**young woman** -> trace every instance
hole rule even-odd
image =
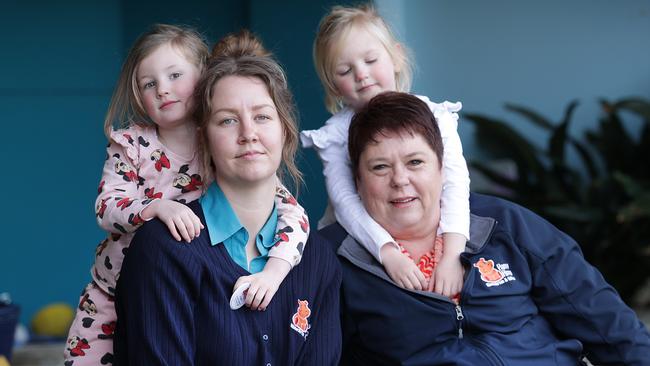
[[[177,365],[247,365],[251,364],[292,365],[332,365],[338,361],[341,346],[339,314],[339,288],[341,276],[336,258],[318,235],[310,237],[308,245],[299,246],[302,262],[287,274],[266,311],[258,312],[246,307],[233,311],[229,301],[237,280],[263,268],[271,248],[275,245],[274,230],[278,216],[274,203],[278,178],[285,171],[298,182],[299,175],[294,162],[298,131],[294,117],[292,98],[282,68],[249,32],[242,33],[227,37],[218,44],[197,87],[197,120],[207,169],[214,177],[214,182],[200,200],[190,203],[189,207],[200,219],[205,229],[187,245],[177,245],[159,220],[145,224],[136,235],[123,267],[116,298],[118,318],[115,346],[116,363],[122,365],[172,364]],[[258,283],[251,280],[246,301],[256,304],[263,299],[251,295]],[[273,278],[259,276],[258,280],[274,282]]]

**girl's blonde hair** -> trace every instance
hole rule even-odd
[[[213,90],[218,81],[227,76],[253,77],[263,81],[274,104],[278,113],[282,127],[284,140],[281,166],[278,173],[279,177],[283,182],[287,172],[292,179],[296,191],[302,182],[302,175],[297,166],[295,160],[298,144],[298,130],[296,110],[292,95],[289,89],[287,79],[283,69],[257,38],[247,30],[243,30],[238,33],[228,35],[215,45],[205,70],[195,88],[195,108],[194,117],[198,124],[200,150],[203,156],[203,167],[205,172],[211,174],[214,168],[211,156],[208,150],[208,141],[206,131],[207,126],[213,114],[211,103],[213,95]]]
[[[208,47],[202,36],[196,31],[187,27],[162,24],[156,24],[148,31],[139,36],[131,48],[121,69],[120,75],[114,90],[104,123],[105,133],[110,140],[110,134],[114,128],[124,128],[134,124],[145,125],[153,123],[146,113],[142,104],[140,93],[137,82],[137,69],[141,61],[161,46],[169,44],[183,54],[187,60],[196,66],[200,72],[204,69],[208,54]]]
[[[410,90],[412,79],[412,63],[407,49],[399,43],[393,32],[371,4],[364,4],[353,7],[336,6],[321,20],[316,38],[314,42],[313,55],[316,70],[325,90],[325,102],[327,110],[332,113],[338,112],[344,105],[342,100],[338,93],[333,80],[336,56],[345,45],[340,44],[340,40],[348,34],[353,27],[361,27],[377,38],[389,54],[395,67],[395,73],[396,91],[406,92]]]

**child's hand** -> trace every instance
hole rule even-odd
[[[429,282],[427,289],[436,293],[449,297],[453,297],[462,291],[463,281],[464,269],[460,261],[460,255],[465,249],[466,239],[462,234],[451,232],[443,233],[444,243],[444,248],[442,252],[442,256],[433,273]]]
[[[381,255],[384,267],[390,278],[399,286],[411,290],[423,290],[427,288],[427,281],[422,273],[412,260],[402,253],[393,244],[384,244],[381,249]]]
[[[197,215],[191,209],[185,205],[175,201],[163,199],[159,199],[154,201],[141,212],[141,217],[146,220],[153,217],[158,217],[162,222],[166,224],[172,235],[177,241],[181,241],[181,238],[188,243],[194,238],[199,236],[200,232],[204,227]]]
[[[233,291],[243,284],[249,281],[250,285],[246,294],[245,305],[252,310],[264,311],[267,307],[284,279],[291,269],[291,265],[287,261],[278,258],[270,257],[267,262],[264,268],[261,272],[247,276],[243,276],[238,279],[234,286]]]
[[[436,267],[429,282],[428,290],[450,298],[460,293],[462,289],[464,270],[459,258],[450,255],[448,256],[443,255]]]

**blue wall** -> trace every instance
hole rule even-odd
[[[618,2],[605,0],[533,1],[501,0],[497,1],[409,0],[378,0],[379,7],[386,16],[392,20],[406,45],[412,49],[419,69],[414,83],[413,92],[427,95],[434,100],[463,101],[464,110],[502,117],[527,128],[523,133],[534,138],[541,138],[542,134],[503,110],[503,103],[510,102],[533,108],[558,122],[571,99],[578,99],[581,103],[575,114],[572,133],[577,135],[597,121],[598,111],[597,98],[614,99],[634,95],[650,98],[650,3],[646,0],[633,0]],[[461,121],[459,128],[466,153],[470,158],[477,157],[471,125]]]
[[[94,198],[104,155],[105,139],[102,132],[102,120],[122,58],[122,27],[121,8],[108,2],[89,6],[85,1],[71,1],[60,3],[42,1],[25,4],[4,4],[0,21],[3,49],[0,64],[4,76],[0,80],[0,109],[2,113],[3,139],[0,150],[12,178],[2,180],[3,204],[1,224],[2,236],[0,251],[0,291],[9,291],[16,302],[23,306],[23,320],[29,319],[34,310],[48,303],[58,301],[74,302],[88,276],[94,246],[102,236],[94,220]]]

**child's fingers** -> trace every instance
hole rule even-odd
[[[435,271],[434,271],[428,281],[427,287],[427,291],[432,292],[434,292],[434,288],[436,280]]]
[[[445,296],[449,296],[448,294],[450,290],[449,286],[449,282],[444,279],[440,279],[439,281],[435,281],[437,282],[435,286],[435,292],[441,294]]]
[[[415,290],[414,282],[413,279],[406,275],[403,279],[402,281],[404,285],[404,288],[411,290]]]
[[[434,292],[438,293],[439,294],[443,294],[444,282],[442,279],[437,279],[434,288]]]
[[[198,237],[202,228],[202,225],[198,217],[192,217],[191,219],[192,225],[194,229],[195,237]]]
[[[421,291],[423,288],[422,284],[420,281],[420,277],[419,277],[417,272],[411,272],[409,275],[409,279],[412,284],[414,290],[416,290]]]
[[[435,291],[445,296],[450,297],[455,295],[459,293],[462,289],[462,282],[458,282],[452,281],[446,280],[448,281],[438,281],[440,282],[440,286]]]
[[[404,286],[402,282],[399,279],[395,279],[393,280],[396,285],[401,288],[404,288]]]
[[[453,282],[455,283],[450,283],[448,289],[448,294],[447,296],[451,297],[455,295],[455,294],[459,292],[457,289],[457,283]]]
[[[186,223],[186,227],[190,236],[191,240],[192,239],[199,236],[201,231],[204,227],[199,218],[193,212],[189,212],[189,214],[185,217],[184,218],[184,222]]]
[[[243,277],[239,277],[237,281],[235,283],[233,287],[233,292],[242,285],[247,282],[251,282],[250,276],[241,276]]]
[[[449,285],[448,290],[447,288],[449,295],[446,296],[450,296],[454,295],[457,291],[457,283],[455,282],[450,282]]]
[[[196,236],[200,236],[200,232],[204,227],[199,218],[194,212],[191,212],[190,218],[195,230]]]
[[[264,298],[264,299],[260,305],[259,309],[263,311],[266,310],[266,309],[270,303],[270,302],[275,294],[275,291],[268,289]]]
[[[192,240],[195,236],[195,227],[191,217],[189,214],[181,214],[180,218],[184,226],[188,236],[187,240],[188,242]]]
[[[421,291],[426,289],[428,284],[427,280],[422,272],[418,269],[416,269],[416,275],[418,279],[420,286]]]
[[[259,288],[257,284],[253,283],[252,283],[247,292],[245,301],[245,305],[253,310],[252,305],[257,292],[258,292]]]
[[[194,222],[190,216],[183,216],[183,221],[185,225],[190,240],[194,239],[197,235],[198,234],[198,230],[196,230],[196,227]]]
[[[264,299],[266,294],[266,289],[258,289],[258,290],[254,297],[251,307],[252,310],[263,310],[259,308]]]
[[[165,221],[165,223],[169,230],[171,234],[174,238],[175,240],[180,241],[181,239],[181,237],[176,229],[176,226],[173,220],[170,219]]]
[[[184,241],[189,242],[190,240],[189,235],[187,231],[186,226],[182,219],[183,218],[176,217],[174,221],[177,229],[178,230],[180,235],[183,239]]]
[[[416,268],[416,269],[407,273],[407,277],[409,282],[411,283],[412,289],[420,291],[426,288],[426,280],[421,272]]]
[[[408,269],[404,268],[407,272],[404,274],[408,277],[408,281],[412,283],[412,289],[417,290],[422,290],[426,288],[426,280],[424,276],[417,266],[412,261],[408,260]]]
[[[463,281],[459,281],[454,284],[451,289],[451,294],[448,296],[453,296],[460,293],[463,289]]]
[[[402,287],[409,290],[414,290],[412,283],[408,280],[401,282],[403,283]]]
[[[447,297],[450,296],[450,286],[449,282],[445,282],[442,287],[441,292],[442,295]]]

